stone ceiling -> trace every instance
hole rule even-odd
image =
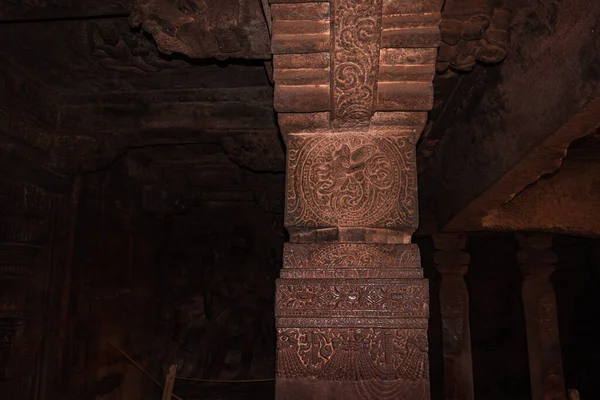
[[[117,157],[150,158],[141,164],[179,171],[178,159],[185,164],[188,178],[211,162],[218,171],[222,159],[230,165],[220,171],[224,183],[232,166],[238,169],[238,177],[283,173],[284,151],[273,108],[273,89],[270,77],[268,23],[259,0],[0,0],[0,54],[4,111],[0,124],[2,135],[32,148],[51,168],[64,173],[90,171],[110,165]],[[553,4],[540,0],[446,0],[441,27],[442,40],[434,83],[435,103],[418,146],[420,185],[424,207],[432,209],[441,227],[475,229],[489,210],[474,212],[481,215],[477,223],[451,223],[488,190],[506,171],[598,94],[598,65],[598,7],[589,7],[585,19],[578,18],[584,0],[574,0]],[[592,121],[570,137],[565,146],[594,127]],[[198,146],[215,154],[197,153]]]

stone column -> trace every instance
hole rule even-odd
[[[442,321],[443,337],[444,387],[445,399],[459,400],[474,400],[472,359],[470,333],[469,310],[469,295],[464,278],[468,268],[469,254],[464,251],[466,243],[466,236],[452,233],[441,233],[432,235],[433,242],[437,251],[434,255],[434,262],[441,275],[440,298],[440,305]]]
[[[521,249],[517,256],[524,278],[522,290],[522,296],[527,333],[532,400],[566,400],[566,392],[562,364],[555,295],[549,277],[556,270],[557,255],[551,250],[552,242],[552,237],[545,235],[521,234],[517,236]]]
[[[290,0],[275,0],[271,6],[273,20],[272,43],[275,89],[275,105],[287,148],[286,206],[285,224],[290,234],[290,242],[284,248],[284,267],[276,288],[277,360],[276,398],[281,400],[336,399],[352,400],[429,399],[427,331],[428,315],[428,283],[423,277],[418,250],[410,241],[418,222],[415,145],[433,102],[432,82],[439,36],[440,1],[392,0],[338,0],[302,3]]]

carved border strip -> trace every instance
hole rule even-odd
[[[407,329],[428,328],[428,318],[411,318],[385,317],[381,318],[371,317],[317,317],[284,317],[277,317],[277,327],[300,327],[338,327],[361,328],[388,328]]]
[[[313,268],[317,269],[336,268],[413,268],[421,270],[421,262],[419,250],[416,245],[383,245],[359,243],[333,243],[305,244],[285,243],[284,248],[284,268]]]
[[[279,279],[277,283],[275,316],[299,317],[306,316],[351,317],[417,317],[428,318],[428,282],[422,279],[296,279]]]
[[[392,269],[376,268],[343,268],[339,269],[325,268],[303,268],[299,269],[285,269],[280,272],[280,278],[284,278],[297,279],[301,278],[318,279],[334,279],[338,278],[357,279],[411,279],[423,278],[423,273],[421,269],[413,268],[396,268]]]

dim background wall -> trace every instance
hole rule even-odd
[[[157,398],[162,391],[112,346],[111,342],[126,352],[160,382],[164,381],[164,372],[170,363],[178,363],[178,375],[193,378],[224,379],[244,379],[273,378],[274,368],[274,282],[280,266],[283,240],[280,216],[267,213],[253,202],[203,202],[182,213],[161,213],[144,211],[141,186],[128,176],[126,162],[122,159],[109,169],[84,176],[76,228],[72,286],[69,301],[68,338],[61,387],[63,394],[78,400],[101,398],[105,400]],[[199,389],[191,384],[178,384],[177,393],[194,398]]]
[[[521,276],[516,257],[518,246],[512,234],[496,233],[476,233],[469,235],[467,247],[471,259],[466,279],[470,297],[470,315],[475,391],[475,398],[488,400],[513,399],[531,399],[524,315],[521,302]],[[598,398],[600,394],[597,384],[597,378],[600,374],[600,275],[599,240],[561,235],[556,235],[554,241],[554,249],[558,257],[557,270],[552,279],[556,293],[564,370],[567,388],[579,390],[582,399]],[[435,269],[432,259],[434,249],[430,238],[415,238],[421,250],[425,272],[431,279],[430,366],[432,385],[432,400],[443,400],[443,374],[441,350],[441,324],[439,312],[439,274]]]

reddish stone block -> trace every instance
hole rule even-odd
[[[357,227],[391,229],[412,233],[418,224],[416,173],[413,135],[384,135],[348,132],[331,134],[294,134],[288,136],[288,151],[286,191],[287,197],[285,224],[289,227],[321,228],[330,227]]]

